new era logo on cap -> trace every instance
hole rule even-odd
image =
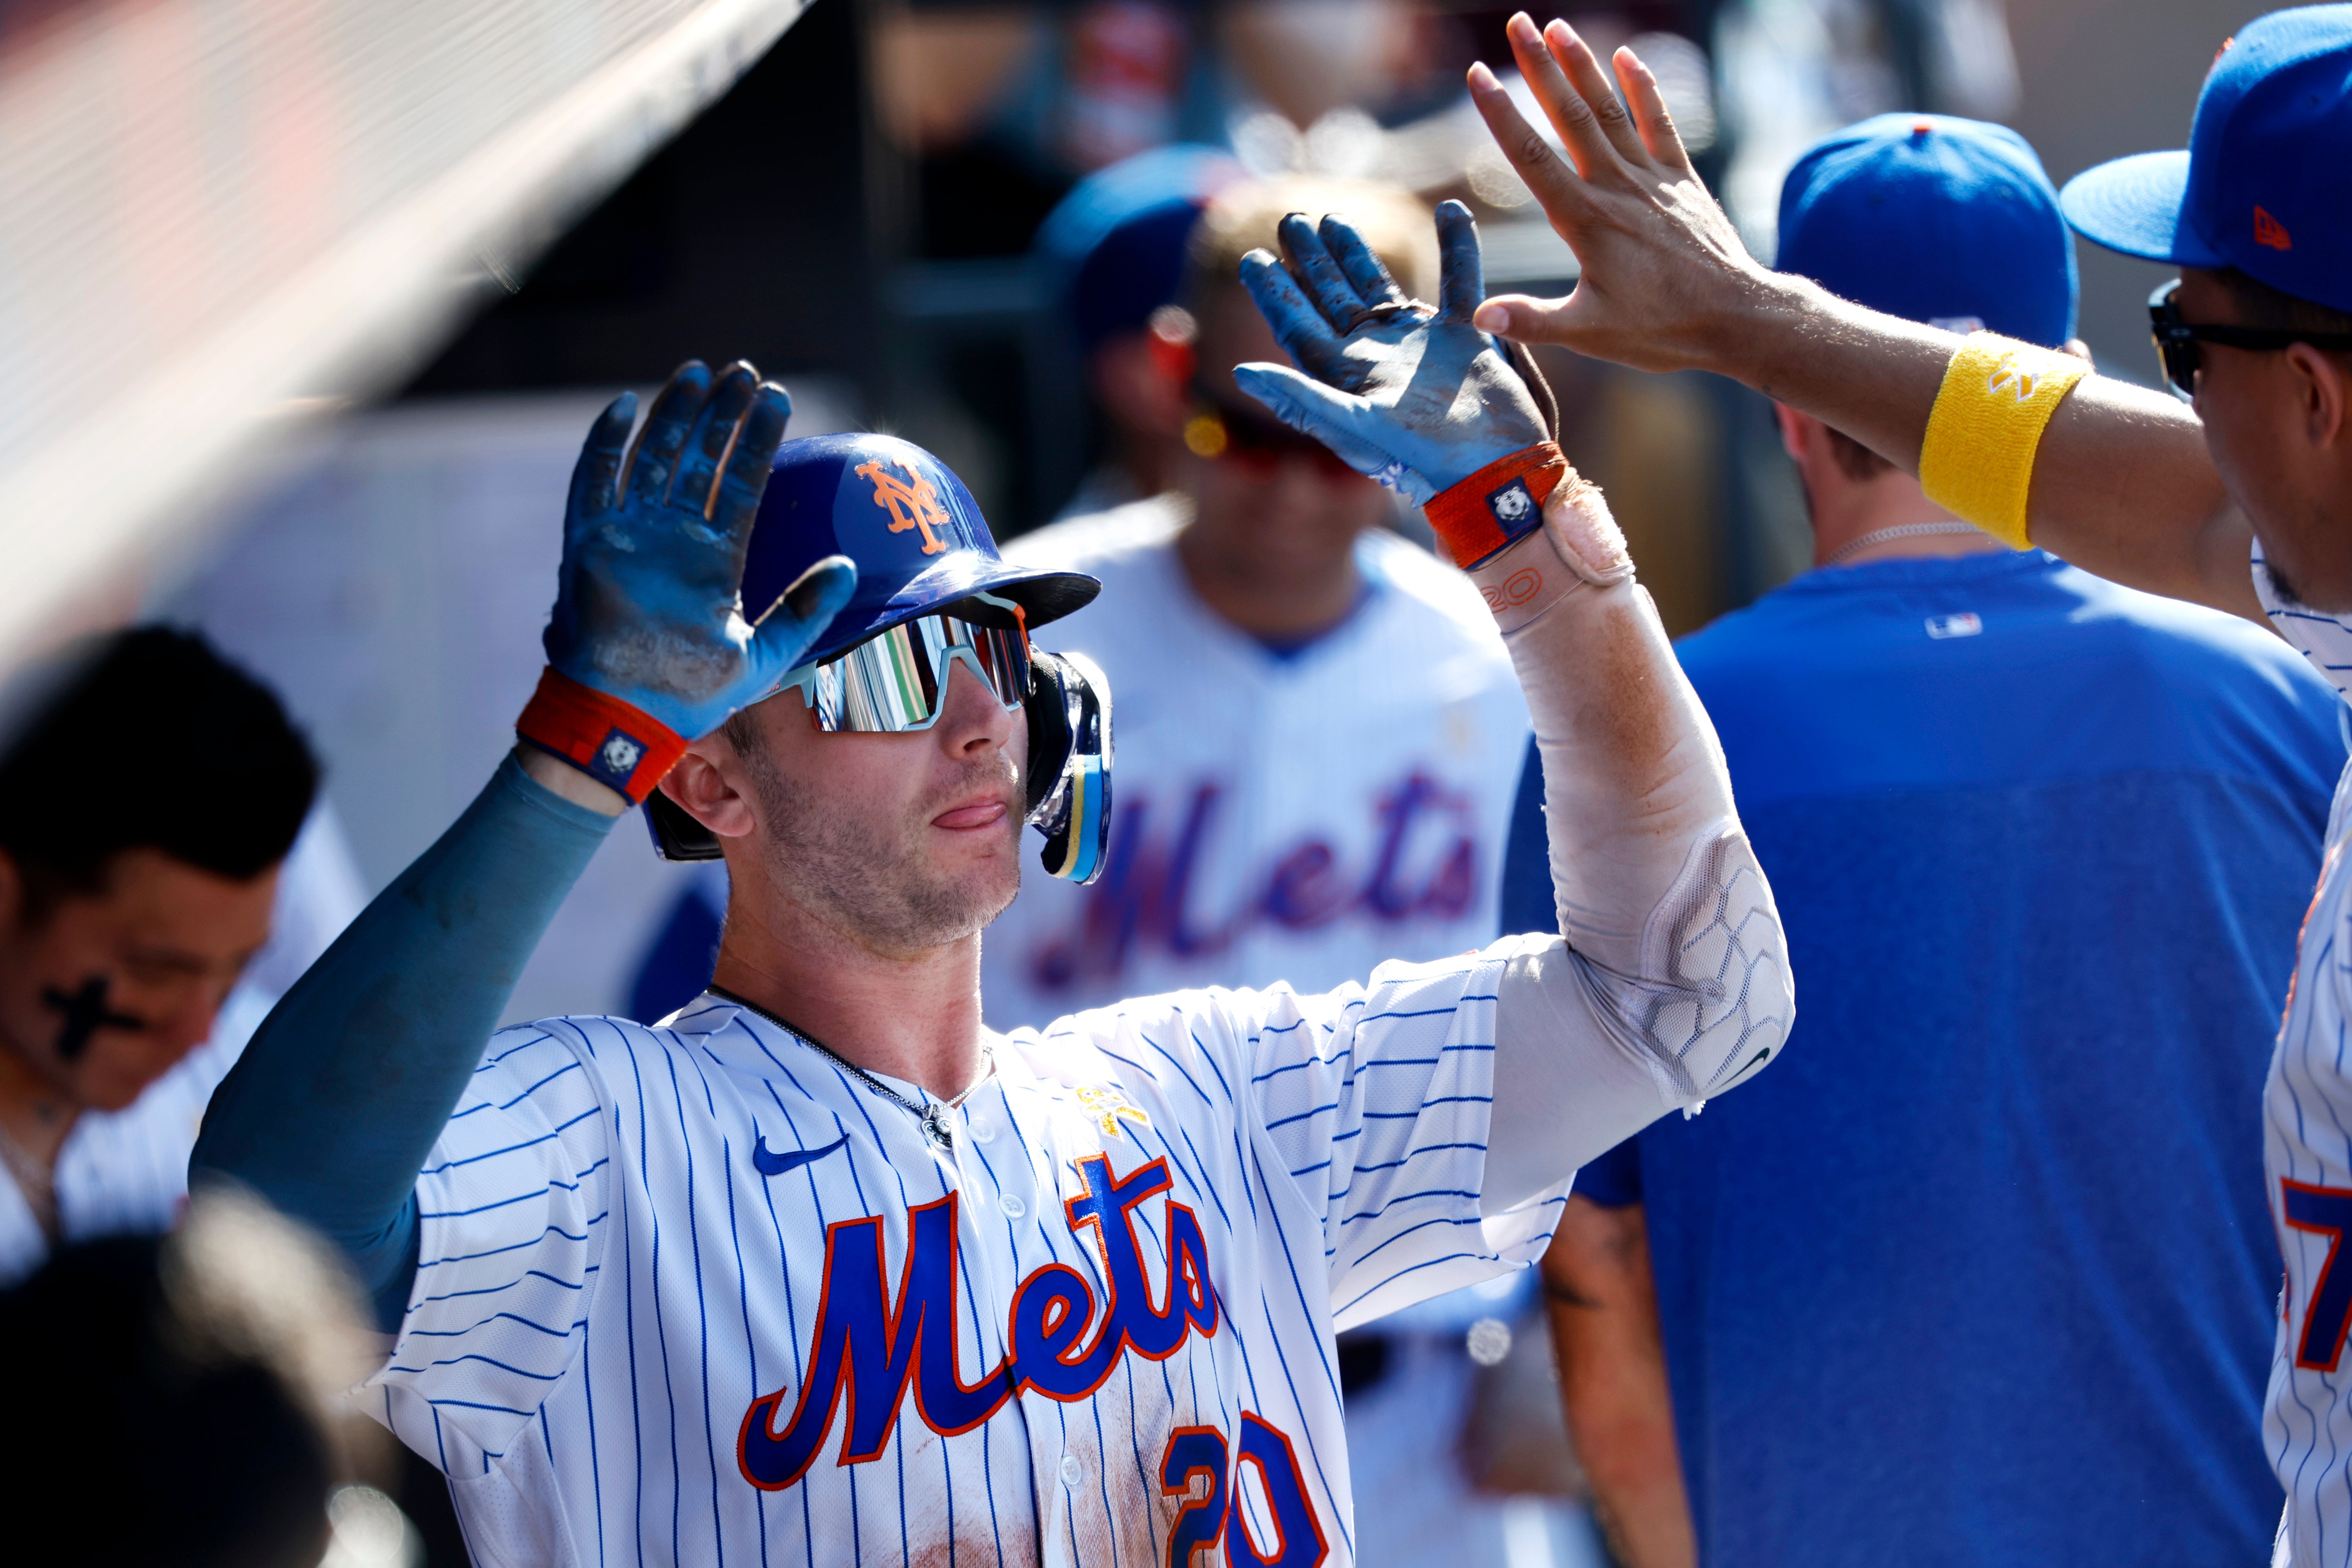
[[[2088,169],[2070,182],[2061,200],[2067,218],[2083,236],[2125,254],[2203,269],[2237,268],[2273,289],[2338,311],[2352,310],[2352,164],[2340,150],[2352,143],[2352,94],[2344,89],[2352,67],[2352,4],[2292,5],[2263,16],[2242,27],[2218,56],[2199,99],[2187,150],[2140,153]]]

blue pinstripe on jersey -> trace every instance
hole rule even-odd
[[[1479,1218],[1498,957],[1474,955],[1433,965],[1385,965],[1369,986],[1332,994],[1195,992],[1133,1002],[998,1040],[996,1079],[961,1106],[954,1150],[933,1150],[915,1122],[766,1021],[708,999],[654,1031],[612,1019],[549,1020],[496,1038],[418,1183],[423,1260],[396,1354],[376,1380],[386,1422],[452,1475],[469,1531],[499,1532],[524,1554],[601,1562],[888,1557],[963,1563],[1070,1560],[1150,1568],[1163,1555],[1178,1500],[1160,1490],[1162,1452],[1179,1426],[1221,1431],[1237,1465],[1248,1416],[1276,1434],[1332,1563],[1353,1556],[1333,1332],[1348,1322],[1489,1276],[1538,1253],[1560,1199],[1554,1192],[1499,1217]],[[844,1387],[808,1468],[778,1492],[751,1485],[740,1443],[753,1402],[774,1394],[773,1433],[800,1401],[825,1322],[828,1238],[846,1224],[879,1225],[885,1306],[913,1288],[913,1214],[940,1204],[956,1247],[939,1315],[906,1342],[908,1393],[894,1410],[856,1411],[867,1384]],[[992,1366],[1022,1367],[1013,1303],[1024,1282],[1057,1268],[1090,1293],[1080,1342],[1139,1311],[1186,1311],[1173,1261],[1199,1247],[1204,1318],[1150,1328],[1157,1366],[1121,1342],[1092,1387],[1055,1397],[1026,1380],[971,1428],[935,1431],[915,1395],[924,1359],[946,1353],[966,1388]],[[1156,1160],[1167,1186],[1098,1224],[1073,1225],[1065,1202],[1133,1183]],[[1114,1089],[1147,1118],[1106,1133],[1078,1089]],[[1266,1500],[1253,1485],[1234,1488],[1232,1526],[1270,1542]],[[771,1179],[746,1154],[762,1140],[772,1152],[844,1146]],[[873,1457],[838,1462],[878,1414],[892,1423]]]
[[[2305,1365],[2298,1356],[2310,1308],[2331,1265],[2347,1266],[2336,1254],[2342,1238],[2287,1224],[2284,1183],[2352,1194],[2352,1136],[2342,1113],[2352,1107],[2352,1078],[2347,1072],[2347,1020],[2352,1020],[2352,977],[2344,960],[2352,947],[2352,868],[2347,865],[2347,835],[2352,835],[2352,767],[2337,785],[2327,830],[2326,864],[2302,933],[2297,966],[2265,1092],[2265,1159],[2268,1199],[2287,1269],[2263,1426],[2273,1468],[2288,1494],[2287,1522],[2294,1568],[2352,1568],[2352,1364]],[[2252,559],[2254,587],[2273,628],[2345,696],[2352,700],[2352,625],[2283,601],[2256,546]]]

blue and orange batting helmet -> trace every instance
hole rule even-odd
[[[983,593],[1021,605],[1031,629],[1083,607],[1099,593],[1099,582],[1082,574],[1021,567],[1003,562],[980,508],[961,481],[935,456],[910,442],[887,436],[854,432],[787,440],[777,452],[748,548],[741,593],[747,613],[757,616],[817,560],[835,553],[847,555],[859,570],[856,592],[805,658],[811,663],[824,662],[882,631]]]
[[[819,559],[846,554],[858,567],[856,592],[807,653],[802,670],[836,659],[864,642],[922,616],[948,613],[1009,626],[1005,605],[1015,605],[1024,632],[1082,608],[1100,592],[1099,581],[1083,574],[1017,566],[1002,559],[981,509],[959,478],[932,454],[908,441],[875,433],[848,433],[787,440],[777,451],[748,546],[740,594],[746,613],[757,616]],[[1089,883],[1100,870],[1108,834],[1111,752],[1109,693],[1099,669],[1076,656],[1032,653],[1033,685],[1024,705],[1029,723],[1027,821],[1045,835],[1045,868],[1055,876]],[[719,858],[717,838],[658,791],[646,802],[656,846],[673,860]]]

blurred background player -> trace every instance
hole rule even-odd
[[[2011,552],[1925,500],[1917,480],[1808,415],[1780,407],[1780,432],[1809,497],[1818,569],[1681,644],[1682,661],[1714,720],[1808,990],[1794,1064],[1752,1096],[1656,1125],[1582,1171],[1546,1266],[1569,1417],[1621,1555],[1639,1568],[1692,1562],[1712,1564],[2262,1562],[2279,1506],[2257,1431],[2279,1279],[2259,1180],[2257,1103],[2342,745],[2332,692],[2286,646],[2230,616],[2111,585],[2038,551]],[[1780,266],[1869,307],[1964,332],[1980,327],[2055,348],[2074,331],[2073,251],[2039,161],[2013,132],[1972,121],[1900,115],[1864,121],[1813,146],[1782,191]],[[1549,919],[1537,794],[1522,795],[1507,919]]]
[[[1177,482],[1187,405],[1182,384],[1169,375],[1150,327],[1155,311],[1178,300],[1189,239],[1211,198],[1244,177],[1240,163],[1220,149],[1181,142],[1135,155],[1084,179],[1055,207],[1038,231],[1034,248],[1051,299],[1073,332],[1082,361],[1104,455],[1060,511],[1065,518],[1087,515],[1167,491]]]
[[[1358,223],[1408,289],[1426,299],[1436,272],[1426,209],[1403,192],[1366,184],[1291,178],[1234,186],[1213,203],[1193,236],[1181,319],[1163,321],[1160,363],[1183,404],[1185,452],[1168,494],[1042,530],[1011,545],[1008,558],[1102,577],[1107,614],[1040,640],[1094,657],[1112,682],[1118,752],[1118,825],[1102,880],[1087,889],[1031,884],[992,930],[983,957],[992,1026],[1013,1027],[1136,994],[1202,984],[1324,986],[1367,967],[1376,953],[1430,958],[1488,939],[1497,929],[1497,868],[1528,720],[1489,615],[1461,574],[1382,526],[1397,514],[1389,494],[1239,395],[1233,365],[1276,354],[1272,337],[1234,276],[1244,252],[1271,243],[1283,213],[1340,211]]]
[[[1145,499],[1049,526],[1008,546],[1008,560],[1100,577],[1101,612],[1040,633],[1040,646],[1083,651],[1105,668],[1114,698],[1118,816],[1104,878],[1085,889],[1033,875],[982,943],[990,1024],[1007,1029],[1141,993],[1202,985],[1323,987],[1390,952],[1429,959],[1493,940],[1510,780],[1528,735],[1526,710],[1490,615],[1461,574],[1396,533],[1391,496],[1238,393],[1233,366],[1282,356],[1236,277],[1244,252],[1274,245],[1285,212],[1341,213],[1361,226],[1407,289],[1429,299],[1436,268],[1426,207],[1397,187],[1290,176],[1224,188],[1195,226],[1179,217],[1108,228],[1093,251],[1063,264],[1077,279],[1171,278],[1182,263],[1181,309],[1151,317],[1140,293],[1119,308],[1127,335],[1098,342],[1090,363],[1111,424],[1162,422],[1174,450],[1158,483],[1131,484]],[[1340,1347],[1363,1563],[1505,1563],[1506,1508],[1549,1555],[1590,1549],[1564,1510],[1475,1496],[1459,1448],[1477,1370],[1465,1346],[1473,1324],[1510,1320],[1534,1283],[1524,1277],[1444,1297],[1347,1336]],[[1072,299],[1081,332],[1110,311],[1087,292]],[[1076,226],[1066,203],[1040,242]]]
[[[186,1191],[186,1163],[208,1098],[254,1026],[362,901],[334,822],[325,815],[299,840],[317,791],[318,765],[271,691],[224,660],[199,637],[157,626],[97,637],[74,650],[58,686],[0,763],[0,1284],[31,1272],[57,1243],[128,1231],[161,1231],[174,1222]]]
[[[0,1492],[26,1559],[69,1562],[89,1568],[421,1568],[417,1538],[386,1494],[353,1478],[382,1478],[394,1447],[342,1397],[370,1370],[370,1344],[345,1266],[331,1247],[240,1190],[223,1186],[199,1194],[184,1228],[166,1236],[128,1235],[68,1243],[30,1278],[0,1293],[0,1334],[19,1350],[9,1378],[9,1417],[17,1433]]]

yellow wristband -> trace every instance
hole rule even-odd
[[[2074,356],[1985,331],[1972,333],[1949,362],[1927,426],[1920,459],[1920,479],[1927,499],[2017,549],[2028,549],[2027,504],[2036,451],[2049,418],[2089,367]]]

